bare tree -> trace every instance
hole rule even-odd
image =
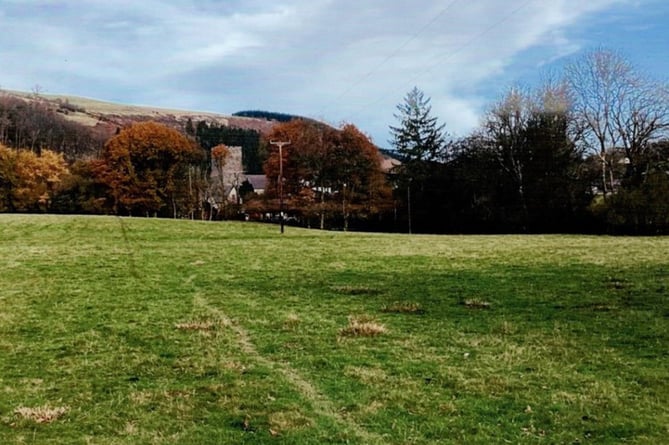
[[[555,185],[564,183],[571,161],[580,157],[569,137],[567,130],[567,123],[570,117],[568,96],[564,84],[552,81],[544,83],[538,90],[528,90],[516,87],[511,89],[490,109],[485,118],[482,136],[489,152],[506,179],[509,192],[513,194],[518,206],[523,230],[530,230],[532,221],[536,221],[538,211],[550,202],[555,206],[566,206],[562,194],[552,189]]]
[[[566,80],[570,91],[572,106],[574,132],[579,135],[585,150],[596,153],[600,159],[602,170],[602,190],[605,195],[615,189],[615,181],[612,165],[612,152],[616,149],[624,148],[629,173],[637,173],[642,159],[651,142],[661,137],[669,128],[669,105],[667,87],[647,79],[636,72],[631,64],[619,54],[606,50],[596,50],[586,55],[566,68]]]
[[[529,93],[518,88],[513,88],[489,111],[485,120],[483,130],[490,149],[494,155],[499,165],[512,179],[516,187],[523,213],[523,219],[527,221],[527,205],[525,197],[524,162],[526,158],[524,151],[528,148],[525,142],[526,131],[533,109],[532,101]]]

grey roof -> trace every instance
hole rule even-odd
[[[267,179],[265,175],[246,175],[246,178],[256,191],[266,189],[267,183]]]

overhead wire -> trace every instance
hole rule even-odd
[[[397,47],[380,62],[365,74],[355,81],[333,99],[332,102],[324,107],[319,114],[324,114],[324,112],[328,110],[333,102],[337,102],[344,97],[354,89],[368,79],[382,67],[396,56],[406,47],[436,22],[460,0],[452,0],[449,4],[433,17],[416,32],[408,38],[400,45]]]
[[[410,86],[414,84],[416,80],[426,75],[449,59],[461,52],[465,49],[470,46],[476,41],[504,23],[513,17],[524,8],[536,0],[526,0],[503,17],[472,37],[462,45],[455,49],[447,52],[436,58],[438,61],[419,73],[413,77],[406,84]],[[361,112],[383,101],[388,95],[383,95],[376,100],[360,107],[352,114],[348,114],[348,121],[353,121],[353,118],[358,117]]]

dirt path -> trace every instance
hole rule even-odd
[[[221,310],[212,306],[202,297],[196,295],[193,302],[195,306],[204,309],[220,320],[222,324],[230,329],[236,334],[241,350],[260,364],[278,372],[299,391],[303,398],[309,401],[318,415],[328,417],[356,434],[363,444],[383,444],[387,442],[381,436],[366,430],[349,417],[343,416],[334,403],[296,370],[286,363],[272,360],[260,354],[252,341],[248,331],[236,321],[230,318]]]

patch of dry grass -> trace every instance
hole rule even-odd
[[[340,286],[333,286],[332,289],[338,293],[346,295],[356,296],[363,295],[375,295],[381,293],[378,289],[367,286],[361,285],[344,285]]]
[[[291,410],[289,411],[282,411],[273,413],[269,415],[269,422],[271,434],[275,436],[287,431],[309,427],[313,424],[313,421],[297,410]]]
[[[472,298],[474,299],[468,299],[464,300],[462,304],[466,307],[470,309],[491,309],[492,305],[490,302],[476,298]]]
[[[367,316],[361,316],[353,317],[349,317],[349,325],[339,330],[339,334],[342,336],[357,337],[355,336],[370,337],[378,336],[387,332],[387,328],[382,324]]]
[[[426,312],[419,303],[413,302],[403,302],[395,301],[395,302],[382,306],[382,312],[393,313],[418,314],[422,314]]]
[[[53,422],[64,415],[70,409],[64,406],[60,407],[51,407],[46,405],[39,407],[20,407],[14,410],[14,414],[24,419],[32,421],[40,424]]]
[[[383,369],[376,367],[371,367],[349,366],[344,371],[344,375],[355,379],[368,385],[373,384],[381,385],[387,383],[388,377]]]
[[[296,329],[299,325],[301,321],[298,315],[294,313],[289,313],[286,317],[283,322],[283,329],[285,330],[289,330],[291,331]]]
[[[215,329],[219,327],[221,323],[219,322],[208,320],[201,320],[199,321],[192,321],[179,323],[175,324],[175,328],[179,330],[192,331],[210,331]]]

